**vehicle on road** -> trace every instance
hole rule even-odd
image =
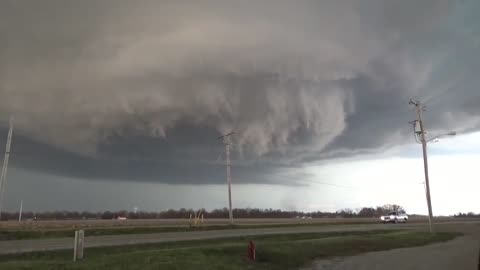
[[[390,212],[386,215],[382,215],[380,218],[382,223],[406,223],[408,220],[408,215],[403,211],[392,211],[394,212]]]

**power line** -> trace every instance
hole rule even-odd
[[[312,183],[317,184],[330,186],[343,188],[350,189],[359,189],[356,187],[340,185],[331,183],[317,181],[304,179],[299,181],[303,181]]]
[[[469,79],[473,76],[477,76],[475,75],[477,74],[471,71],[469,74],[460,77],[460,76],[452,83],[449,84],[444,90],[428,97],[427,97],[423,103],[423,105],[426,105],[437,99],[444,97],[450,92],[455,89],[459,89],[458,86],[461,82],[464,82]]]
[[[429,97],[423,104],[424,106],[439,98],[444,96],[448,93],[454,89],[456,89],[455,87],[458,83],[458,82],[453,85],[447,88],[442,92],[435,95]]]
[[[298,182],[306,182],[313,183],[317,184],[330,186],[343,188],[352,189],[357,189],[356,187],[340,185],[331,183],[318,181],[306,179],[302,179],[283,175],[278,176],[281,177],[297,181]]]
[[[224,151],[220,152],[217,158],[214,163],[215,164],[217,164],[220,160],[222,157],[224,152],[222,152]]]

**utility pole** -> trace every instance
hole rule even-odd
[[[3,205],[4,196],[6,183],[6,179],[8,166],[9,159],[12,139],[14,126],[13,117],[10,117],[9,126],[9,130],[8,134],[7,139],[5,154],[4,158],[3,165],[0,177],[0,219],[1,221],[1,216]]]
[[[22,219],[23,205],[23,200],[21,200],[20,208],[19,212],[19,216],[18,220],[20,223]]]
[[[232,209],[231,188],[231,174],[230,169],[231,171],[230,154],[230,144],[231,146],[230,136],[234,134],[234,132],[231,132],[231,133],[221,136],[217,139],[223,139],[223,142],[225,146],[226,158],[226,173],[228,188],[228,192],[229,212],[229,222],[232,226],[234,223]]]
[[[427,195],[425,182],[421,182],[421,183],[418,184],[422,184],[424,188],[425,199],[426,197],[427,199],[426,193]]]
[[[424,168],[425,178],[426,196],[428,209],[429,219],[428,217],[429,225],[429,231],[433,234],[433,214],[432,210],[430,190],[429,177],[428,163],[427,148],[427,142],[425,134],[425,131],[422,119],[422,114],[425,108],[419,101],[410,100],[410,104],[415,106],[416,111],[417,115],[417,120],[413,122],[414,124],[414,128],[415,136],[418,136],[422,145],[423,154]],[[415,124],[418,124],[420,130],[418,131],[415,130]]]

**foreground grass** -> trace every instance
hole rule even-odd
[[[445,241],[455,238],[459,234],[451,233],[443,233],[433,234],[417,231],[367,231],[365,232],[340,232],[276,235],[244,237],[198,241],[194,241],[115,247],[93,248],[85,250],[86,258],[78,263],[71,262],[71,251],[36,253],[20,255],[0,256],[0,269],[4,270],[19,269],[123,269],[183,269],[187,270],[210,269],[269,269],[273,270],[294,269],[304,266],[316,258],[321,258],[333,256],[344,256],[373,251],[385,250],[404,247],[418,246],[440,241]],[[245,259],[247,240],[254,240],[257,246],[257,262],[252,263]]]
[[[173,232],[202,231],[236,229],[247,229],[270,228],[290,227],[309,226],[324,226],[333,224],[338,225],[369,224],[373,222],[360,222],[340,223],[306,223],[272,224],[239,225],[207,225],[199,227],[177,226],[138,227],[110,228],[96,228],[84,229],[86,236],[118,235],[158,233]],[[61,229],[59,230],[0,230],[0,241],[11,240],[41,239],[54,238],[74,237],[75,233],[75,229]]]

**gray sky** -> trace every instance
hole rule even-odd
[[[454,129],[465,135],[456,139],[468,144],[480,126],[479,56],[480,32],[477,1],[410,0],[386,1],[204,1],[201,5],[189,1],[1,1],[0,9],[0,139],[5,142],[8,116],[14,114],[16,126],[7,194],[9,206],[14,208],[19,196],[30,197],[37,209],[122,209],[134,204],[147,209],[187,207],[223,207],[225,202],[222,145],[216,138],[222,133],[235,131],[233,156],[237,206],[320,210],[376,204],[393,203],[371,191],[315,184],[311,181],[356,187],[348,180],[363,174],[358,162],[368,162],[369,166],[377,167],[387,160],[395,160],[396,168],[405,167],[404,160],[417,160],[419,148],[412,148],[413,137],[408,122],[416,117],[407,102],[411,96],[427,102],[426,122],[431,135]],[[437,149],[439,158],[480,154],[461,144],[463,151]],[[379,168],[362,177],[364,181],[385,176]],[[363,193],[378,200],[350,199]],[[458,211],[475,210],[459,204]],[[420,183],[421,169],[413,178]],[[272,200],[265,200],[265,192],[272,195]],[[372,182],[361,186],[381,186]]]

